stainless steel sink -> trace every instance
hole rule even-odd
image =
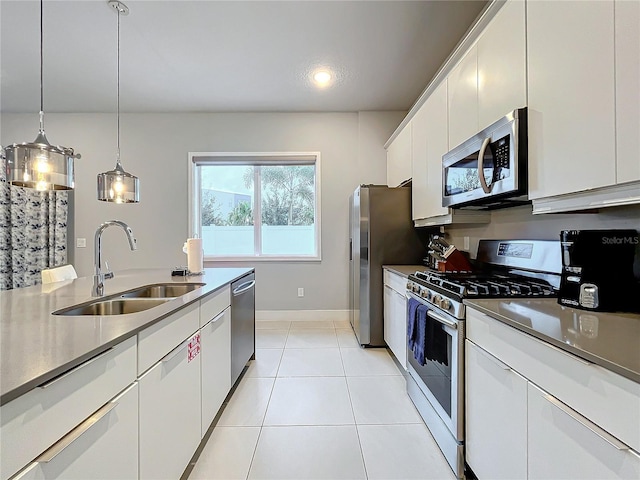
[[[53,312],[53,315],[76,316],[103,316],[135,313],[150,309],[195,290],[205,285],[204,283],[163,283],[146,285],[127,291],[96,299],[90,302],[69,307]]]
[[[99,300],[86,304],[71,307],[53,312],[54,315],[77,316],[89,315],[94,316],[120,315],[140,312],[160,305],[170,300],[169,298],[114,298],[116,299]]]
[[[160,284],[146,285],[130,291],[119,294],[118,296],[122,298],[173,298],[181,296],[205,285],[204,283],[184,283],[180,284],[170,283],[165,284]]]

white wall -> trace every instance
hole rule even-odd
[[[105,220],[118,219],[129,223],[138,240],[138,251],[129,251],[123,232],[110,228],[103,234],[103,257],[114,271],[131,268],[167,267],[186,264],[186,256],[180,251],[187,236],[187,155],[189,151],[320,151],[322,164],[322,262],[299,262],[255,263],[258,282],[255,307],[260,310],[343,310],[348,308],[348,197],[357,185],[363,183],[386,184],[386,156],[383,145],[407,112],[363,112],[359,113],[285,113],[121,114],[121,157],[124,168],[139,177],[141,182],[141,203],[128,205],[107,204],[96,200],[96,175],[115,166],[116,119],[114,114],[47,114],[46,131],[50,142],[72,147],[83,156],[76,163],[75,217],[75,237],[87,238],[87,248],[75,248],[74,263],[80,276],[92,275],[93,262],[93,236],[96,228]],[[1,144],[34,140],[37,133],[38,115],[2,114]],[[305,298],[297,298],[297,287],[305,287]],[[246,263],[217,263],[221,266],[250,265]]]

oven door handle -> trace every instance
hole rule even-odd
[[[442,316],[435,313],[432,310],[428,310],[426,314],[435,320],[453,329],[457,329],[457,324],[454,322],[449,320]]]

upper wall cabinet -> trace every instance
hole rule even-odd
[[[447,101],[449,120],[449,128],[448,143],[451,150],[478,132],[478,99],[477,76],[477,51],[474,45],[451,71],[447,77]]]
[[[526,41],[525,18],[525,4],[523,0],[513,0],[507,2],[497,13],[483,32],[477,42],[478,90],[478,131],[482,130],[511,111],[526,106]]]
[[[520,0],[514,0],[506,3],[497,13],[480,35],[475,45],[470,48],[460,62],[453,68],[448,76],[449,148],[452,149],[508,113],[527,104],[526,97],[526,58],[525,3]]]
[[[412,125],[410,121],[402,130],[388,147],[387,152],[387,185],[390,187],[395,187],[399,185],[403,182],[411,178],[412,174],[411,146],[412,130]]]
[[[447,133],[448,129],[447,114],[447,82],[442,82],[431,94],[412,119],[412,154],[413,170],[412,193],[413,219],[416,226],[432,226],[456,223],[488,223],[490,219],[490,213],[465,210],[455,210],[442,206],[442,157],[448,150]]]
[[[614,4],[615,24],[615,55],[616,77],[616,135],[617,153],[616,172],[617,184],[640,180],[640,84],[640,1],[616,0]]]
[[[529,126],[529,197],[534,199],[576,192],[616,184],[615,142],[614,53],[614,3],[609,1],[564,2],[530,1],[527,5]]]
[[[425,103],[418,111],[411,120],[412,130],[411,154],[412,166],[412,220],[428,217],[430,198],[430,186],[428,182],[427,147],[427,141],[426,137],[429,126],[429,119],[427,113],[427,104]],[[446,125],[446,117],[440,121]]]

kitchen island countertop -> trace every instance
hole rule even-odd
[[[581,310],[559,305],[555,299],[465,299],[464,303],[500,321],[581,358],[610,370],[640,384],[640,315],[628,313],[609,313]]]
[[[116,272],[114,278],[105,282],[105,297],[145,285],[161,283],[206,283],[202,287],[151,309],[131,314],[104,316],[73,316],[51,315],[56,310],[97,299],[91,296],[93,277],[87,277],[0,292],[0,405],[4,404],[110,348],[178,310],[203,298],[248,273],[252,272],[254,268],[206,268],[202,275],[186,276],[171,276],[170,269],[144,269]]]

